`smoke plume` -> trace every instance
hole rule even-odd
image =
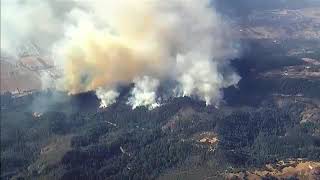
[[[104,108],[107,107],[112,104],[115,103],[117,98],[118,98],[119,94],[117,91],[110,89],[106,88],[102,88],[100,87],[96,90],[96,94],[99,98],[101,102],[100,103],[100,108]]]
[[[29,6],[36,9],[31,14],[36,13],[41,20],[37,26],[42,27],[41,31],[28,28],[21,28],[29,30],[24,32],[23,39],[36,32],[41,40],[48,33],[53,40],[42,44],[48,44],[57,65],[63,69],[63,77],[55,82],[55,86],[59,89],[67,91],[71,94],[95,90],[97,95],[101,100],[101,108],[116,102],[118,96],[117,87],[134,83],[128,102],[133,108],[140,106],[146,106],[151,109],[158,106],[161,102],[157,90],[161,85],[169,81],[175,83],[168,96],[191,96],[203,100],[208,104],[217,105],[222,98],[221,89],[236,84],[240,78],[233,72],[223,73],[220,68],[228,65],[228,61],[238,55],[238,51],[233,46],[235,40],[229,32],[229,26],[216,11],[209,0],[171,0],[166,2],[159,0],[112,0],[102,1],[74,0],[69,7],[63,10],[63,17],[55,17],[56,2],[47,3],[43,0],[38,6]],[[0,42],[9,46],[12,40],[6,38],[6,42]],[[8,22],[15,21],[11,19],[14,14],[6,16]],[[25,21],[27,27],[30,21]],[[43,14],[47,14],[42,19]]]
[[[18,56],[22,47],[27,49],[29,44],[35,44],[43,50],[47,50],[47,53],[51,51],[52,46],[57,40],[63,36],[63,28],[65,17],[75,4],[71,1],[63,1],[57,0],[1,0],[1,51],[9,54],[12,56]]]
[[[159,106],[159,104],[157,101],[157,89],[159,85],[159,81],[157,79],[153,79],[147,76],[143,76],[145,77],[134,79],[135,86],[132,91],[132,97],[129,98],[128,103],[134,109],[139,106],[145,106],[149,108],[150,109],[152,109]]]

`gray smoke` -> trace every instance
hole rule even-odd
[[[1,50],[13,54],[17,54],[16,49],[29,41],[35,43],[53,56],[63,72],[62,78],[54,82],[54,86],[59,89],[74,94],[94,90],[101,101],[101,107],[106,107],[116,102],[118,96],[117,87],[134,83],[128,102],[133,108],[140,106],[146,106],[151,109],[162,104],[157,89],[168,81],[175,83],[165,96],[191,96],[205,101],[207,105],[213,104],[217,106],[222,98],[221,89],[238,83],[240,77],[234,72],[223,73],[219,67],[228,65],[229,60],[238,56],[238,49],[233,46],[237,41],[230,32],[231,28],[227,21],[220,16],[209,0],[171,0],[166,3],[160,0],[143,0],[139,1],[129,0],[113,0],[99,1],[76,0],[65,3],[60,1],[38,0],[23,1],[13,0],[3,0],[2,4],[1,25]],[[51,82],[43,83],[50,87]]]

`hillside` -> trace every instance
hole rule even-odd
[[[63,72],[70,76],[62,81],[66,87],[63,91],[56,89],[54,81],[62,76],[62,67],[58,67],[50,57],[42,53],[31,54],[26,53],[16,58],[2,55],[0,60],[1,70],[1,180],[106,180],[128,179],[133,180],[153,179],[162,180],[199,180],[231,179],[244,180],[305,179],[316,180],[320,178],[320,10],[320,3],[316,0],[280,0],[250,0],[236,1],[232,0],[212,1],[225,22],[230,22],[231,31],[228,35],[233,40],[226,44],[220,34],[213,36],[206,36],[210,22],[202,8],[194,8],[178,0],[177,7],[161,6],[159,16],[151,17],[157,13],[138,3],[148,16],[135,12],[135,8],[127,8],[132,21],[134,32],[131,31],[128,20],[120,23],[123,32],[140,36],[128,40],[110,29],[100,34],[99,28],[107,28],[96,15],[105,13],[105,9],[78,2],[70,5],[56,1],[49,1],[38,7],[57,6],[53,14],[62,12],[53,23],[57,23],[71,12],[73,24],[67,20],[62,22],[72,24],[72,31],[81,31],[70,45],[73,54],[67,53],[70,63]],[[171,94],[173,84],[181,85],[181,81],[190,92]],[[216,101],[211,105],[200,91],[199,86],[206,92],[212,91]],[[220,55],[220,50],[239,50],[236,55],[222,61],[228,53]],[[175,48],[181,46],[180,50],[189,49],[190,63],[180,55],[180,51]],[[175,59],[177,50],[177,64],[171,69],[169,61],[162,62],[162,52],[166,60]],[[153,31],[154,18],[166,26]],[[143,78],[139,80],[130,78],[145,75],[155,74],[156,79]],[[146,50],[156,48],[161,45],[160,53],[153,51],[134,57]],[[203,19],[202,14],[206,20],[194,28],[188,27]],[[209,52],[204,56],[209,63],[201,63],[202,52]],[[178,11],[178,16],[172,16],[172,22],[166,23],[171,16],[163,16],[167,13],[174,15]],[[204,46],[217,43],[218,47],[214,46],[212,52]],[[75,24],[78,14],[82,20],[78,28]],[[97,8],[102,11],[95,15],[89,8]],[[195,30],[201,39],[191,40]],[[152,57],[157,55],[157,61],[148,61]],[[162,41],[149,46],[155,40]],[[64,50],[70,46],[58,46]],[[236,81],[224,82],[236,77]],[[106,100],[105,107],[99,105]],[[107,34],[106,42],[101,39]],[[196,14],[186,15],[195,10]],[[234,76],[224,76],[232,72]],[[214,84],[209,84],[211,76]],[[178,78],[169,79],[176,74]],[[136,70],[143,71],[135,75]],[[221,17],[218,13],[216,21]],[[198,32],[198,28],[206,30]],[[114,82],[117,86],[113,89]]]
[[[269,164],[274,167],[280,161],[311,163],[312,167],[319,162],[320,142],[320,82],[316,75],[309,74],[313,71],[317,71],[318,63],[316,52],[287,55],[291,48],[275,45],[271,42],[268,48],[257,48],[267,44],[252,40],[251,44],[257,51],[245,53],[243,58],[234,60],[233,65],[242,78],[238,86],[224,89],[224,101],[218,109],[213,106],[205,106],[204,102],[183,98],[168,99],[163,105],[151,111],[143,107],[133,110],[125,103],[130,89],[124,87],[117,103],[105,109],[99,109],[99,101],[92,92],[73,96],[69,96],[63,92],[39,92],[24,96],[17,97],[6,94],[1,97],[1,147],[2,179],[14,178],[43,179],[175,179],[219,179],[234,176],[240,178],[245,176],[286,177],[296,176],[297,172],[287,175],[280,169],[274,172],[270,169],[265,172],[264,167]],[[304,176],[313,177],[316,170],[311,171],[308,165]],[[292,171],[301,166],[291,162]]]

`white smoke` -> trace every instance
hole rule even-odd
[[[112,89],[99,87],[96,91],[96,95],[97,95],[101,102],[100,104],[100,108],[105,108],[114,103],[115,103],[117,98],[118,98],[119,94],[118,92]]]
[[[20,50],[24,48],[28,49],[29,44],[32,43],[37,44],[41,48],[49,52],[53,44],[60,38],[62,38],[63,32],[64,19],[64,15],[68,12],[72,5],[72,1],[68,2],[69,1],[51,0],[1,0],[1,50],[13,56],[17,56],[21,53]]]
[[[151,109],[157,107],[161,102],[158,97],[158,88],[168,81],[176,83],[166,96],[191,96],[205,101],[207,105],[211,104],[218,105],[223,96],[220,89],[237,84],[240,78],[235,72],[223,73],[220,68],[228,65],[228,61],[238,55],[237,49],[233,47],[235,40],[229,30],[230,26],[215,10],[210,0],[170,0],[165,3],[160,0],[108,0],[104,1],[96,0],[75,0],[62,10],[63,16],[58,16],[57,12],[62,8],[58,1],[40,0],[31,0],[26,3],[6,0],[4,6],[6,16],[1,16],[1,25],[6,30],[1,32],[1,38],[5,37],[1,43],[6,51],[14,48],[9,48],[26,39],[31,39],[51,50],[56,61],[64,71],[63,78],[56,82],[55,86],[72,94],[94,90],[101,101],[101,107],[106,107],[115,102],[119,95],[116,90],[118,86],[128,85],[134,83],[128,102],[132,107],[145,106]],[[24,21],[20,26],[20,18]],[[42,41],[47,38],[47,42]]]
[[[145,106],[149,108],[149,109],[153,109],[159,106],[159,104],[157,101],[157,89],[160,84],[159,80],[146,76],[143,77],[134,79],[135,86],[132,91],[131,94],[132,95],[129,99],[127,103],[127,104],[131,105],[133,109],[140,106]]]
[[[198,58],[194,55],[189,55],[185,56],[177,55],[177,77],[178,85],[174,92],[179,96],[190,96],[194,95],[206,102],[207,106],[213,104],[217,106],[222,98],[221,89],[225,88],[238,83],[240,78],[236,73],[229,74],[225,77],[219,73],[218,62],[203,58]],[[198,59],[198,61],[193,61],[193,59]]]

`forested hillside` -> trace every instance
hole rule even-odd
[[[144,107],[133,109],[125,102],[131,87],[122,87],[118,102],[105,109],[99,108],[99,99],[91,92],[70,96],[63,92],[53,91],[41,91],[23,96],[18,96],[7,93],[1,95],[1,179],[110,179],[185,179],[226,178],[229,174],[236,173],[251,175],[249,170],[263,167],[267,164],[274,164],[283,160],[298,160],[307,163],[320,162],[320,82],[318,78],[300,77],[292,77],[291,74],[283,75],[287,67],[298,69],[302,66],[311,66],[307,70],[317,69],[317,65],[308,64],[300,59],[305,55],[289,56],[284,52],[293,47],[256,48],[265,45],[254,41],[247,45],[258,49],[254,52],[250,51],[244,53],[243,58],[233,60],[232,65],[242,78],[237,87],[224,88],[224,98],[219,107],[206,106],[204,102],[185,97],[167,99],[160,107],[150,110]],[[319,54],[315,51],[307,57],[317,58]],[[273,74],[274,69],[283,73]],[[276,173],[267,175],[277,177]]]

